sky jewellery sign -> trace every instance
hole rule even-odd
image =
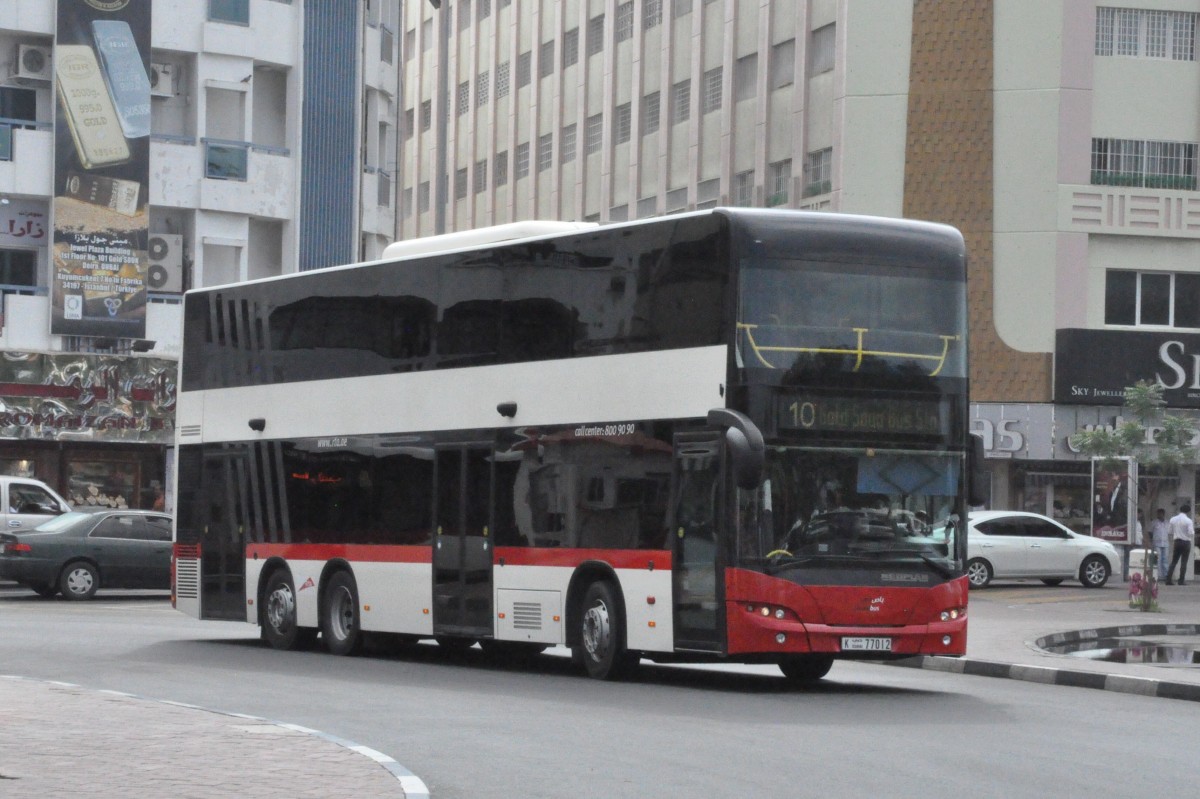
[[[1122,406],[1124,399],[1124,389],[1142,380],[1156,382],[1164,386],[1164,397],[1170,407],[1200,408],[1200,335],[1160,332],[1060,329],[1056,336],[1054,401],[1062,404]]]

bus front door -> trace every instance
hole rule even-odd
[[[433,624],[435,636],[490,636],[492,632],[492,544],[488,527],[491,489],[491,461],[492,449],[491,445],[449,448],[437,450],[435,483],[436,501],[435,536],[433,560],[434,574],[434,611]]]
[[[717,527],[720,518],[722,443],[719,434],[711,433],[676,434],[674,443],[673,568],[675,646],[681,650],[721,651],[724,643],[723,587],[719,578],[721,551]]]

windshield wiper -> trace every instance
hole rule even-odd
[[[948,567],[943,563],[925,554],[920,554],[919,557],[933,570],[946,579],[951,579],[958,576],[955,570]]]

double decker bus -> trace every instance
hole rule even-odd
[[[352,653],[374,632],[509,655],[565,644],[591,677],[617,679],[643,658],[656,661],[775,663],[791,681],[820,680],[836,659],[964,654],[966,645],[965,508],[972,463],[967,414],[965,247],[956,229],[930,223],[782,210],[718,209],[608,226],[524,223],[392,244],[379,260],[186,293],[178,418],[173,602],[192,617],[258,623],[268,643],[283,650],[321,642],[334,654]]]

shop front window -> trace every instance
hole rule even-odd
[[[31,478],[35,477],[34,461],[29,459],[0,459],[0,474],[8,476]]]
[[[140,467],[137,462],[106,460],[76,460],[68,463],[67,472],[68,501],[77,508],[96,507],[125,508],[140,506],[137,495],[137,489],[140,484]]]

